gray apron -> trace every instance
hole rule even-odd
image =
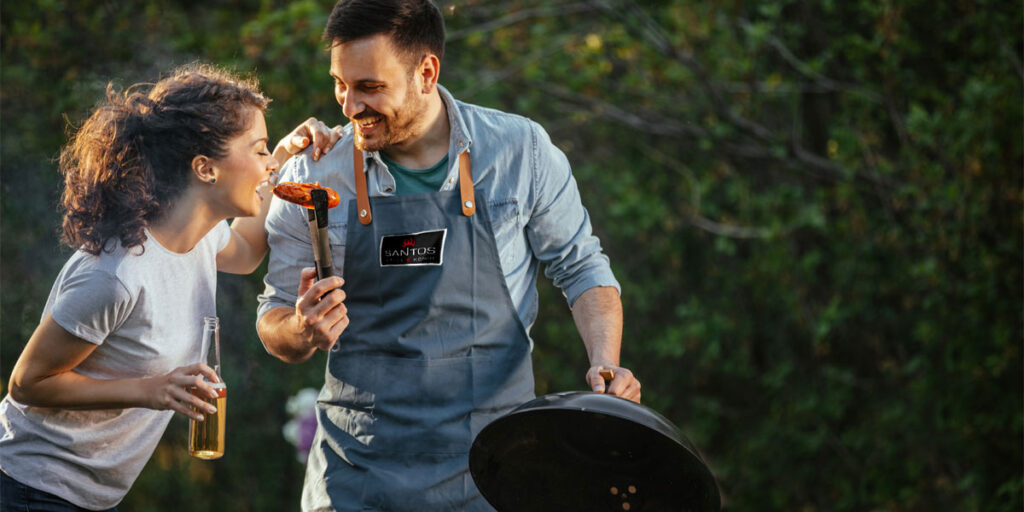
[[[335,510],[493,510],[476,488],[468,471],[468,453],[474,436],[491,421],[535,396],[528,336],[515,310],[503,274],[485,202],[475,204],[468,153],[460,154],[460,190],[368,199],[361,151],[355,150],[357,201],[350,201],[344,277],[350,323],[329,355],[324,389],[319,397],[317,410],[320,429],[312,449],[319,452],[309,460],[323,464],[324,488]]]

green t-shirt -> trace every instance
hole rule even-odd
[[[381,152],[380,155],[396,182],[396,195],[403,195],[427,192],[435,192],[439,191],[447,175],[448,156],[446,155],[437,163],[426,169],[410,169],[394,162]]]

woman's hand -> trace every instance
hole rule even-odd
[[[143,391],[147,401],[143,406],[147,408],[158,410],[172,410],[192,419],[199,421],[204,421],[203,412],[211,414],[216,412],[216,407],[204,401],[201,397],[215,398],[219,395],[210,383],[220,381],[212,368],[202,362],[187,366],[180,367],[165,375],[144,380]]]
[[[288,159],[312,144],[314,161],[318,161],[320,157],[328,152],[341,137],[342,129],[340,125],[332,129],[312,116],[278,142],[274,150],[273,154],[278,163],[283,166]]]

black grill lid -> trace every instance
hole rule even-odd
[[[543,396],[526,403],[488,425],[475,438],[470,453],[470,472],[482,495],[500,512],[631,511],[674,511],[707,512],[720,511],[720,497],[715,479],[693,446],[671,422],[650,408],[615,396],[588,392],[566,392]]]

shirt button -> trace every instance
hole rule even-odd
[[[393,191],[393,188],[389,186],[387,187],[385,187],[385,192],[390,193]]]
[[[456,178],[452,177],[450,178],[449,178],[448,182],[450,183],[454,183],[455,179]]]

